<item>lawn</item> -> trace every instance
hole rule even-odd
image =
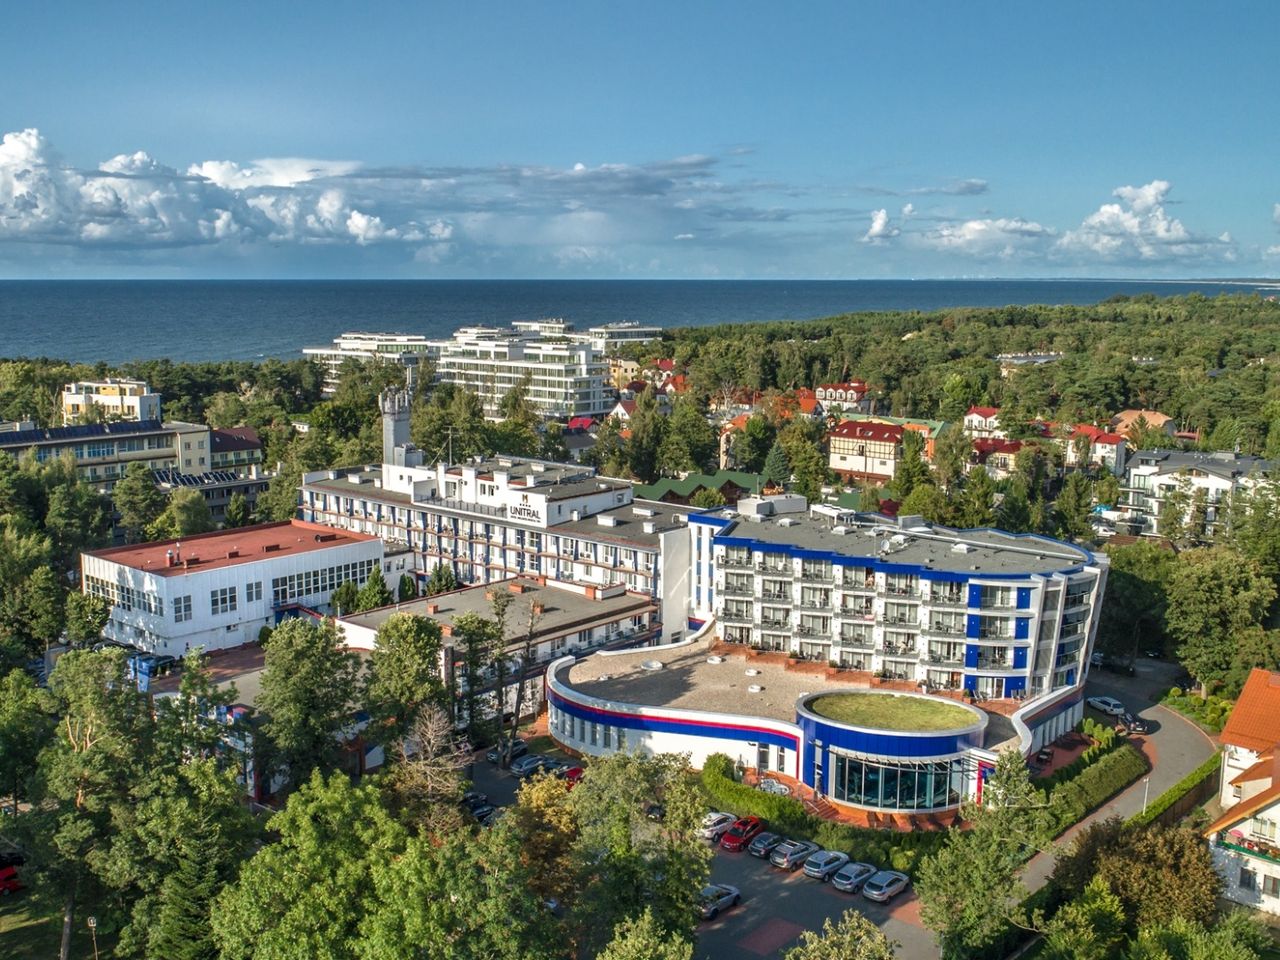
[[[31,914],[32,901],[26,893],[20,893],[0,898],[0,956],[10,960],[47,960],[58,955],[60,947],[61,924],[48,917]],[[72,942],[71,956],[76,957],[93,957],[93,947],[83,916],[78,916]],[[112,956],[111,945],[104,936],[98,943],[98,957],[103,960]]]
[[[921,697],[873,693],[839,693],[816,697],[807,706],[812,712],[827,719],[860,727],[896,731],[938,731],[969,727],[975,723],[976,718],[970,710],[962,706]]]

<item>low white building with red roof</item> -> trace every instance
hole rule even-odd
[[[892,480],[902,455],[902,441],[904,430],[902,425],[851,419],[840,424],[829,434],[829,467],[847,481],[870,480],[880,484]]]
[[[839,383],[820,384],[815,391],[817,400],[827,412],[849,411],[872,413],[873,402],[868,385],[864,380],[856,379]]]
[[[971,406],[964,416],[963,427],[966,434],[973,439],[1006,439],[1008,434],[1000,427],[999,418],[1002,408],[985,406]]]
[[[103,636],[146,652],[181,657],[191,649],[218,650],[256,641],[262,626],[273,626],[286,608],[303,606],[328,612],[332,592],[345,581],[362,585],[384,561],[384,543],[376,536],[294,520],[86,552],[81,557],[81,580],[84,593],[104,597],[113,605]],[[402,569],[383,570],[393,590]]]
[[[1211,841],[1214,863],[1225,881],[1223,895],[1230,900],[1270,913],[1280,914],[1280,673],[1253,669],[1220,737],[1223,748],[1219,801],[1226,811],[1205,829],[1204,835]]]

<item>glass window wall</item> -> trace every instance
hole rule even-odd
[[[961,801],[966,781],[965,762],[963,758],[939,761],[873,761],[845,755],[832,750],[830,758],[828,781],[825,792],[835,800],[861,806],[892,810],[921,811],[957,806]]]

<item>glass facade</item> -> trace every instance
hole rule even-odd
[[[961,758],[939,761],[875,761],[862,759],[832,750],[830,754],[828,781],[823,792],[838,801],[861,806],[892,810],[921,811],[957,806],[962,800],[966,777],[965,759]]]

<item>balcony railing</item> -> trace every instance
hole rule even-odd
[[[904,597],[919,597],[919,592],[918,587],[911,585],[903,585],[887,584],[881,592],[887,596]]]
[[[1274,863],[1280,863],[1280,846],[1271,841],[1256,838],[1234,837],[1227,835],[1219,834],[1216,845],[1221,848],[1234,851]]]
[[[824,627],[819,625],[809,625],[801,624],[795,628],[794,632],[797,637],[801,637],[826,640],[831,640],[831,631],[830,624]]]
[[[742,556],[736,556],[725,553],[718,562],[718,565],[724,568],[751,568],[753,565],[753,561],[750,555]]]
[[[1013,664],[1011,660],[997,660],[978,658],[977,665],[977,669],[996,670],[1009,670],[1013,669]]]
[[[965,632],[965,628],[963,624],[951,624],[934,621],[928,628],[929,631],[936,634],[953,635],[961,635]]]
[[[722,623],[729,624],[748,625],[752,623],[752,614],[750,611],[743,613],[725,611],[720,614],[720,619]]]
[[[911,616],[898,614],[900,615],[885,616],[882,621],[886,624],[915,627],[919,625],[918,619]]]
[[[964,662],[964,658],[963,654],[945,654],[938,652],[930,652],[927,658],[929,663],[940,665],[948,665],[961,666]]]
[[[834,579],[833,573],[830,569],[822,570],[803,569],[801,573],[803,579],[810,582],[816,582],[831,583]]]
[[[928,601],[932,606],[963,607],[967,607],[967,598],[962,594],[935,594],[931,595]]]
[[[789,631],[792,629],[790,620],[784,619],[767,619],[761,618],[760,625],[763,629]]]
[[[839,638],[839,645],[844,648],[865,649],[870,649],[874,647],[874,639],[871,637],[862,637],[841,635]]]
[[[761,594],[761,599],[766,602],[791,603],[793,598],[791,592],[766,592]]]
[[[819,610],[832,610],[832,604],[829,597],[824,598],[802,597],[797,606],[802,609]]]
[[[839,615],[847,619],[868,620],[873,620],[875,617],[874,608],[844,608],[839,611]]]
[[[790,579],[794,578],[794,570],[789,566],[778,567],[765,564],[757,564],[755,569],[766,576],[773,577]]]
[[[914,657],[918,656],[917,649],[913,646],[908,645],[904,646],[885,644],[882,649],[882,653],[887,656]]]
[[[726,583],[720,591],[723,596],[730,596],[749,597],[753,595],[753,586],[750,584],[732,584]]]

